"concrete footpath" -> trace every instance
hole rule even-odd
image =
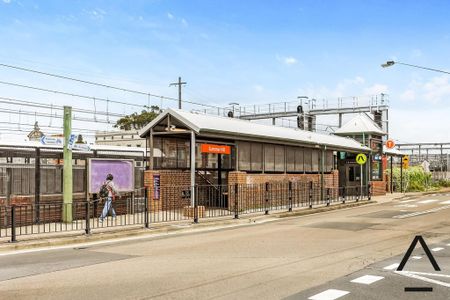
[[[239,219],[235,219],[231,216],[211,219],[200,219],[199,223],[195,224],[192,222],[177,222],[150,224],[150,228],[144,228],[142,224],[123,227],[113,227],[95,230],[89,235],[84,234],[84,231],[61,232],[55,233],[28,235],[30,236],[18,236],[18,241],[14,243],[6,241],[0,243],[0,255],[28,252],[38,248],[65,247],[82,247],[88,245],[116,243],[114,242],[142,239],[159,239],[177,235],[193,234],[203,232],[213,231],[272,222],[286,218],[291,218],[300,216],[325,212],[338,209],[350,209],[353,207],[364,205],[375,205],[407,197],[417,197],[424,194],[443,193],[450,192],[450,188],[439,191],[419,193],[410,193],[404,194],[396,193],[372,197],[371,201],[364,200],[357,202],[347,202],[346,204],[336,203],[329,206],[317,206],[311,209],[307,208],[296,209],[292,212],[280,211],[271,211],[268,216],[261,213],[245,215],[241,215]]]

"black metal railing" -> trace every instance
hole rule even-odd
[[[360,201],[371,197],[371,186],[359,186],[342,188],[332,187],[321,188],[319,181],[299,181],[297,182],[268,182],[260,184],[242,184],[214,186],[208,185],[185,186],[181,185],[162,186],[149,190],[145,188],[135,190],[133,193],[123,195],[114,200],[108,208],[108,199],[99,199],[69,204],[57,203],[4,206],[0,206],[0,239],[7,238],[14,242],[18,236],[47,233],[53,233],[71,231],[79,231],[88,234],[95,230],[112,227],[136,225],[146,227],[155,223],[185,221],[201,222],[203,218],[232,217],[237,218],[241,215],[250,214],[268,214],[274,211],[291,211],[301,208],[312,208],[318,206],[326,206],[336,203],[345,203],[349,201]]]

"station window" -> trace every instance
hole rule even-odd
[[[361,175],[360,168],[361,170],[360,166],[350,166],[348,169],[348,181],[353,182],[358,182],[361,180],[360,175]]]
[[[245,171],[255,171],[259,172],[263,170],[263,144],[259,143],[239,142],[238,149],[239,169]]]

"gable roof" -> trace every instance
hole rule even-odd
[[[234,135],[238,140],[241,139],[261,138],[273,143],[282,141],[290,143],[307,144],[312,146],[323,145],[338,149],[353,150],[367,152],[371,150],[367,147],[363,146],[358,142],[353,139],[349,138],[323,134],[298,129],[259,124],[244,120],[233,118],[214,116],[210,115],[193,113],[181,110],[171,109],[167,109],[151,122],[144,127],[140,132],[141,137],[148,135],[149,131],[169,114],[184,124],[190,129],[199,134],[209,134],[207,133]]]
[[[382,135],[386,134],[372,119],[365,114],[360,114],[355,117],[334,132],[334,134],[340,135],[353,134],[372,133]]]

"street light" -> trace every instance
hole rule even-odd
[[[432,71],[448,74],[450,74],[450,72],[445,71],[437,69],[431,68],[415,65],[404,63],[396,61],[387,61],[387,62],[380,65],[384,68],[392,66],[395,64],[397,64],[409,66],[413,67],[427,70]]]

